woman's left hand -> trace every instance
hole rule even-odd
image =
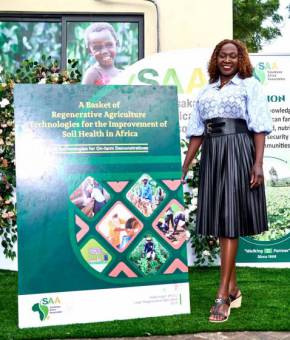
[[[256,188],[261,185],[264,181],[264,177],[262,165],[257,164],[255,163],[252,168],[251,173],[250,188]]]

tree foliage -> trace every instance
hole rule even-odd
[[[233,30],[234,39],[238,39],[244,42],[247,46],[250,52],[257,52],[262,49],[262,44],[266,41],[270,41],[281,35],[278,25],[284,18],[277,13],[279,6],[279,0],[233,0]]]

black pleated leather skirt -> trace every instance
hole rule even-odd
[[[254,189],[250,189],[250,173],[254,160],[255,148],[252,134],[248,130],[245,120],[235,119],[214,118],[205,122],[206,128],[202,146],[200,166],[200,177],[198,197],[197,222],[197,233],[205,235],[210,235],[219,237],[237,238],[235,237],[259,234],[267,229],[267,219],[265,190],[264,185]]]

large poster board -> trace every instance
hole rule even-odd
[[[74,85],[15,85],[15,96],[17,187],[19,242],[19,327],[28,327],[67,324],[185,313],[190,312],[182,188],[180,184],[181,168],[179,137],[177,96],[175,87],[148,86],[107,86],[103,87]]]

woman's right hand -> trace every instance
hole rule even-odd
[[[182,172],[181,183],[184,184],[186,183],[186,177],[188,170],[189,166],[183,165],[182,168]]]
[[[202,143],[203,139],[203,136],[192,136],[190,139],[190,141],[184,162],[182,168],[182,174],[181,181],[183,184],[186,183],[186,175],[188,171],[189,167],[190,164],[195,156],[197,151]]]

